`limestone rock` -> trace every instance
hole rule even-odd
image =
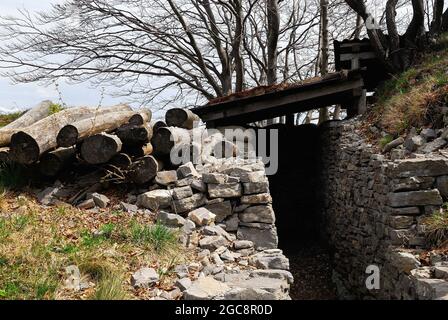
[[[394,193],[389,193],[388,198],[388,202],[390,206],[395,207],[425,206],[430,205],[436,205],[434,206],[442,205],[443,201],[437,188],[432,190],[426,190],[406,192]]]
[[[239,219],[241,222],[248,223],[257,222],[261,223],[274,224],[275,222],[275,217],[274,212],[272,206],[269,206],[262,205],[258,206],[255,206],[247,208],[243,213],[239,214]]]
[[[185,164],[180,166],[177,170],[177,174],[180,179],[191,177],[198,177],[199,175],[192,162],[189,162]]]
[[[171,205],[172,197],[170,190],[163,190],[159,189],[157,190],[149,191],[149,192],[139,195],[137,201],[137,205],[154,211],[159,209],[163,209],[167,208]]]
[[[403,144],[404,143],[404,139],[401,137],[398,138],[385,145],[385,147],[383,149],[383,153],[386,153],[399,146]]]
[[[222,246],[224,246],[228,245],[228,241],[222,236],[206,236],[199,241],[199,246],[204,249],[208,249],[211,251],[213,251]]]
[[[184,186],[186,187],[181,187],[172,189],[172,195],[174,200],[179,200],[190,197],[193,195],[193,192],[190,186]]]
[[[406,252],[392,251],[387,254],[392,265],[396,267],[400,272],[403,272],[407,274],[410,274],[413,269],[420,267],[421,264],[416,258],[413,254]]]
[[[414,159],[410,159],[400,160],[396,161],[393,165],[389,167],[389,173],[391,177],[403,178],[403,177],[426,176],[435,176],[448,175],[448,159],[442,158],[433,158],[429,159],[425,158],[418,158]]]
[[[444,175],[446,176],[441,176],[436,179],[437,188],[444,199],[447,199],[448,197],[448,176]]]
[[[249,263],[254,266],[260,269],[270,269],[289,270],[289,259],[284,256],[281,250],[271,252],[268,250],[265,251],[261,252],[254,255],[250,258]]]
[[[437,138],[437,134],[435,130],[430,128],[425,128],[421,130],[420,135],[423,138],[428,141],[433,140]]]
[[[178,287],[182,292],[186,290],[191,287],[192,283],[191,279],[187,277],[184,278],[180,279],[179,279],[175,282],[174,286]]]
[[[229,176],[225,174],[219,173],[203,173],[202,178],[204,183],[209,184],[224,184],[228,182],[228,180]]]
[[[149,268],[145,267],[140,269],[132,275],[131,281],[131,285],[136,288],[148,288],[155,284],[159,279],[159,275],[157,273],[153,268]]]
[[[233,214],[233,215],[226,219],[225,222],[226,227],[226,231],[231,232],[236,232],[238,229],[239,223],[239,219],[237,214]]]
[[[184,292],[183,298],[186,300],[210,300],[220,295],[222,295],[226,292],[230,290],[230,287],[225,284],[214,279],[213,277],[207,276],[194,281],[192,285],[186,290]]]
[[[238,240],[248,240],[254,242],[254,247],[258,250],[277,248],[278,244],[278,239],[276,227],[271,225],[267,225],[266,229],[260,229],[244,227],[239,227],[237,232],[237,236]]]
[[[167,186],[174,183],[178,180],[177,176],[177,172],[174,170],[170,170],[172,171],[161,171],[157,172],[157,174],[155,180],[156,183],[163,186]]]
[[[218,223],[224,221],[228,216],[232,215],[232,205],[230,201],[223,201],[223,202],[208,204],[204,207],[216,215],[215,220]]]
[[[406,149],[410,152],[414,152],[415,151],[419,148],[424,145],[425,141],[426,142],[424,138],[420,136],[413,136],[406,139],[404,145]]]
[[[201,194],[197,193],[190,197],[179,200],[177,200],[173,201],[172,205],[174,210],[178,213],[183,213],[194,210],[195,209],[205,204],[206,202],[206,198]]]
[[[444,139],[442,138],[438,138],[433,141],[426,144],[419,148],[418,150],[424,153],[429,153],[434,152],[442,148],[447,145],[448,142]]]
[[[77,208],[82,209],[88,210],[89,209],[95,208],[95,203],[93,199],[88,199],[84,201],[77,205]]]
[[[136,213],[138,211],[138,207],[136,205],[124,202],[120,202],[120,209],[124,211],[124,212],[131,213]]]
[[[237,183],[228,183],[224,184],[208,184],[208,191],[210,198],[230,198],[239,197],[242,195],[242,191],[241,184]]]
[[[270,194],[268,193],[262,193],[264,194],[247,195],[243,196],[240,200],[241,204],[267,204],[272,203],[272,198]]]
[[[203,207],[192,211],[188,214],[188,218],[192,221],[198,226],[205,226],[210,224],[214,222],[216,215],[211,212],[207,209]]]
[[[243,188],[245,196],[246,195],[256,194],[263,193],[268,193],[269,191],[269,183],[267,182],[252,182],[250,183],[243,183]]]
[[[392,216],[390,220],[390,226],[395,229],[406,229],[411,227],[414,223],[414,217],[410,216]]]
[[[91,196],[91,197],[94,201],[96,205],[97,206],[101,208],[106,208],[110,201],[109,198],[104,195],[97,193],[93,193]]]
[[[55,197],[56,193],[61,189],[58,187],[50,187],[46,188],[37,194],[38,201],[43,205],[50,205],[54,203],[57,199]]]
[[[237,250],[253,248],[254,245],[252,241],[244,240],[236,240],[238,241],[234,241],[233,246],[235,250]]]
[[[181,227],[185,225],[185,219],[179,215],[162,211],[158,214],[158,221],[162,224],[169,227]]]

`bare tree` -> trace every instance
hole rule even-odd
[[[383,16],[386,15],[388,36],[387,38],[381,29],[377,27],[377,22],[368,11],[364,0],[345,0],[348,5],[358,14],[362,17],[367,27],[367,32],[378,57],[389,71],[389,72],[394,73],[404,70],[412,63],[415,53],[420,49],[421,43],[424,37],[424,24],[425,18],[423,0],[410,0],[411,2],[413,15],[404,34],[400,35],[398,29],[396,19],[396,12],[397,0],[388,0],[386,4],[386,8]]]

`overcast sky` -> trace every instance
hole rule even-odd
[[[49,99],[56,102],[59,101],[59,96],[54,86],[47,87],[37,84],[20,84],[12,85],[9,78],[0,77],[0,112],[8,112],[28,108],[38,104],[41,100]],[[101,90],[89,88],[89,84],[71,85],[60,81],[59,86],[64,102],[68,105],[97,105],[101,97]],[[19,7],[37,11],[49,8],[51,4],[60,2],[63,0],[0,0],[0,15],[14,15]],[[103,105],[115,104],[121,102],[122,98],[114,98],[106,95],[103,101]]]

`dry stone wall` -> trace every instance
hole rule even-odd
[[[321,127],[321,162],[320,217],[326,241],[331,245],[334,268],[333,277],[341,298],[354,299],[448,299],[448,279],[447,275],[448,257],[440,256],[425,264],[422,258],[426,244],[423,235],[422,217],[439,209],[448,198],[448,158],[441,155],[414,155],[412,159],[396,160],[388,160],[363,139],[359,132],[357,119],[345,122],[331,122]],[[379,288],[367,289],[366,281],[372,273],[372,268],[379,267],[380,284]]]
[[[177,170],[158,172],[150,191],[140,194],[137,198],[137,206],[156,212],[159,222],[171,228],[179,229],[181,242],[196,252],[198,264],[176,266],[176,273],[179,279],[176,283],[184,299],[200,300],[205,299],[258,299],[289,299],[289,289],[294,279],[289,271],[289,261],[277,247],[278,241],[275,223],[275,215],[264,166],[262,162],[237,159],[217,159],[211,163],[195,166],[190,162],[180,166]],[[141,283],[140,279],[145,270],[138,270],[135,275],[135,283]]]

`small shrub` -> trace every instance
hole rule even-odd
[[[101,235],[106,238],[110,238],[112,236],[112,232],[113,232],[115,228],[115,224],[111,223],[107,223],[109,224],[104,224],[100,229],[100,230],[103,234]]]
[[[443,247],[448,245],[448,212],[446,204],[444,207],[445,208],[435,212],[433,214],[423,219],[423,224],[425,228],[425,236],[427,244],[431,247]]]
[[[0,128],[5,126],[19,118],[23,113],[21,112],[15,112],[17,113],[5,114],[0,115]]]
[[[55,114],[65,109],[64,108],[61,104],[52,103],[49,108],[49,115]]]
[[[112,273],[107,273],[102,276],[98,282],[95,293],[92,300],[124,300],[127,296],[126,292],[123,286],[123,279],[122,275],[115,272],[110,272]]]
[[[380,140],[380,144],[381,148],[383,148],[388,144],[394,140],[394,137],[391,135],[387,135],[385,136]]]
[[[164,249],[168,246],[173,244],[177,242],[177,237],[176,233],[165,226],[159,223],[151,226],[142,225],[134,222],[131,226],[131,237],[132,241],[138,245],[143,245],[148,244],[152,246],[156,251],[160,251]]]

